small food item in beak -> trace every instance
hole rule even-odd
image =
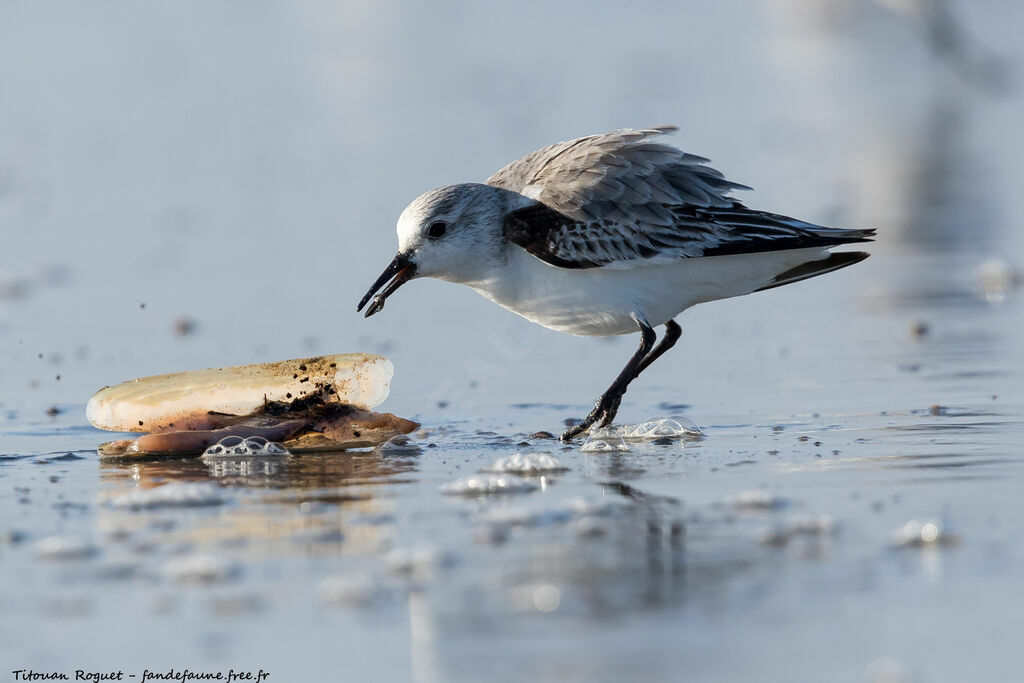
[[[413,278],[416,272],[416,266],[406,255],[398,254],[373,284],[357,305],[357,312],[362,310],[372,298],[372,302],[363,317],[369,317],[383,309],[386,299],[398,289],[403,284]],[[383,287],[385,288],[379,294],[375,293]]]

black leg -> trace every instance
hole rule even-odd
[[[637,375],[642,364],[654,346],[656,335],[654,329],[644,320],[634,317],[641,331],[641,341],[638,349],[612,384],[599,398],[593,410],[579,423],[571,427],[561,435],[560,440],[567,441],[584,432],[600,420],[602,426],[610,423],[616,414],[622,396],[625,392],[629,384]]]
[[[658,358],[675,345],[681,335],[681,327],[673,320],[669,320],[665,325],[665,333],[658,344],[644,359],[637,369],[634,375],[634,379],[638,376]]]

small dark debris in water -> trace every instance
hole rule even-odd
[[[832,455],[836,456],[840,455],[840,450],[832,450]]]
[[[436,407],[440,409],[444,409],[448,407],[450,403],[446,400],[439,400],[437,401],[436,402]]]
[[[673,445],[673,439],[666,437],[656,438],[652,443],[655,445],[659,445],[663,446],[668,445]]]
[[[85,512],[89,510],[88,504],[70,501],[63,501],[52,505],[52,507],[60,512],[65,513],[69,511]]]
[[[5,544],[12,545],[17,545],[27,540],[28,536],[26,533],[15,529],[5,531],[1,539]]]
[[[769,453],[767,454],[774,456],[779,454],[779,451],[777,450],[770,450],[766,452]]]
[[[805,435],[801,435],[796,439],[801,442],[805,442],[809,441],[809,437]]]
[[[664,401],[659,403],[657,407],[663,411],[682,411],[690,409],[692,406],[689,404]]]
[[[947,407],[936,404],[929,407],[929,415],[934,416],[939,416],[946,415],[947,411]]]
[[[745,460],[737,461],[725,464],[726,467],[733,467],[745,465],[756,464],[756,460]]]
[[[61,375],[59,374],[58,373],[55,377],[56,382],[61,380]]]
[[[774,425],[772,428],[772,432],[776,433],[781,432],[785,429],[783,425]]]
[[[197,328],[197,324],[193,319],[186,317],[181,317],[175,320],[173,327],[175,334],[182,337],[194,334]]]
[[[529,447],[531,444],[527,441],[522,441],[517,443],[517,447]]]
[[[538,431],[528,436],[529,438],[536,439],[551,439],[555,438],[551,432],[545,431]]]
[[[57,406],[52,406],[46,410],[46,414],[51,417],[55,417],[61,413],[61,411]]]
[[[919,320],[911,322],[909,329],[910,335],[913,339],[921,340],[928,336],[930,331],[930,326],[927,322]]]
[[[56,475],[49,475],[48,479],[50,483],[57,483],[60,481],[60,477]]]
[[[574,426],[580,421],[576,418],[567,418],[563,420],[563,424],[566,426]]]
[[[823,444],[819,441],[815,441],[814,444],[815,447],[819,447]]]
[[[146,308],[146,304],[145,302],[141,302],[139,306],[140,309],[144,309]]]

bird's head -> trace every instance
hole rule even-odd
[[[357,311],[374,299],[364,314],[368,317],[381,310],[387,297],[409,280],[420,277],[432,277],[453,282],[470,283],[487,277],[488,272],[504,258],[503,218],[521,196],[505,190],[482,184],[461,184],[432,189],[413,200],[400,215],[397,225],[399,248],[396,256],[359,303]]]

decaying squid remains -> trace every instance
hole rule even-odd
[[[386,357],[368,354],[343,354],[252,365],[183,372],[142,378],[99,390],[87,404],[87,419],[97,428],[113,431],[147,432],[137,439],[108,442],[99,446],[101,455],[197,455],[227,436],[259,436],[282,443],[292,453],[374,446],[398,434],[406,434],[420,426],[416,423],[393,415],[370,412],[388,396],[393,367]]]

